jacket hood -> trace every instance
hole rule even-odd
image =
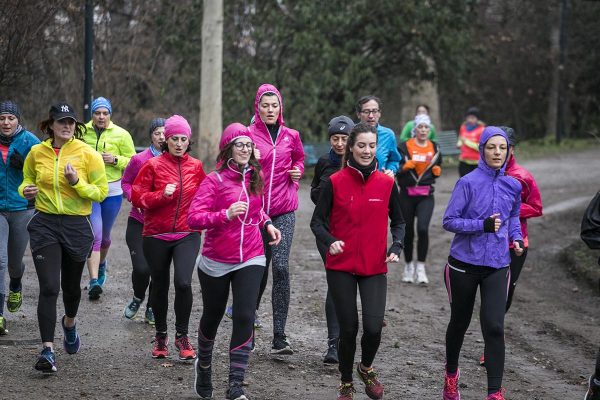
[[[266,93],[274,93],[278,97],[280,104],[280,112],[278,117],[277,122],[279,126],[283,126],[284,124],[283,114],[284,110],[283,101],[282,97],[278,89],[274,85],[268,84],[262,84],[258,89],[256,95],[254,105],[255,115],[254,120],[254,124],[258,126],[264,126],[266,130],[266,124],[260,119],[259,105],[261,97]]]
[[[241,137],[246,137],[250,138],[251,135],[247,127],[240,123],[232,123],[225,128],[221,136],[219,146],[219,150],[223,150],[228,144]]]
[[[500,174],[503,175],[506,168],[508,157],[508,153],[509,141],[507,136],[505,132],[501,129],[497,127],[493,126],[486,127],[482,133],[479,144],[479,148],[480,158],[478,163],[478,167],[489,173],[495,173],[495,170],[487,165],[485,161],[485,156],[484,152],[485,146],[487,142],[491,137],[496,136],[502,136],[505,140],[507,144],[507,154],[503,164],[500,170]]]

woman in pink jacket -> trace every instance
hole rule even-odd
[[[304,152],[299,132],[285,126],[283,116],[283,99],[277,88],[269,84],[263,84],[258,89],[255,99],[255,114],[254,121],[248,128],[255,144],[260,153],[260,162],[264,175],[264,208],[266,213],[272,220],[275,227],[281,231],[282,237],[281,243],[271,249],[265,244],[267,263],[261,286],[257,308],[267,283],[269,265],[272,260],[273,276],[272,301],[273,313],[273,331],[272,354],[292,354],[293,351],[285,333],[285,329],[290,299],[289,258],[295,224],[295,211],[298,207],[298,183],[304,171]]]
[[[213,391],[212,380],[212,351],[218,327],[226,308],[230,287],[233,293],[233,328],[230,343],[230,361],[229,384],[226,395],[227,399],[246,399],[242,385],[252,345],[255,308],[266,263],[261,230],[265,230],[269,237],[269,245],[277,245],[281,239],[281,233],[273,224],[263,208],[263,182],[260,165],[253,154],[255,145],[247,128],[240,123],[233,123],[224,130],[219,145],[220,152],[217,159],[217,170],[209,174],[199,187],[188,212],[188,224],[193,229],[207,229],[202,252],[197,263],[203,301],[203,312],[198,331],[198,357],[195,364],[195,391],[202,399],[211,399]]]

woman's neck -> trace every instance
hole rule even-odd
[[[421,147],[426,147],[427,145],[427,139],[421,140],[419,138],[415,137],[415,141],[418,146]]]

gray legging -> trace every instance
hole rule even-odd
[[[273,239],[269,239],[263,230],[263,238],[265,249],[265,255],[267,260],[262,282],[257,303],[257,309],[267,284],[269,264],[272,260],[273,276],[272,301],[273,313],[273,329],[274,335],[284,335],[289,308],[290,298],[289,259],[295,225],[295,213],[291,212],[271,218],[274,226],[281,231],[282,238],[279,244],[275,246],[271,246],[267,243]]]
[[[5,294],[5,276],[7,268],[11,279],[11,289],[16,290],[20,289],[20,281],[24,272],[25,266],[22,260],[26,248],[29,241],[29,235],[27,229],[27,225],[35,210],[31,209],[30,210],[7,212],[0,212],[0,294]]]

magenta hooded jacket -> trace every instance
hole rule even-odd
[[[255,143],[260,153],[260,162],[265,179],[264,192],[264,209],[267,214],[272,217],[295,211],[298,207],[298,183],[292,181],[288,171],[296,167],[303,173],[304,169],[304,152],[299,132],[289,128],[284,125],[283,113],[284,109],[282,96],[275,86],[268,84],[263,84],[257,90],[254,105],[255,112],[254,121],[248,128]],[[279,131],[274,144],[265,123],[260,119],[259,104],[261,97],[266,93],[273,93],[279,98],[280,106],[280,113],[278,119]]]
[[[193,229],[201,230],[206,229],[202,255],[214,261],[231,264],[238,264],[265,253],[260,229],[271,219],[264,213],[262,195],[250,193],[250,173],[252,169],[248,168],[242,173],[237,170],[235,164],[229,164],[224,170],[211,172],[201,183],[191,203],[188,213],[188,225]],[[238,201],[243,201],[249,204],[246,214],[235,217],[230,221],[227,217],[226,212],[230,205]]]
[[[472,265],[496,268],[502,268],[510,265],[509,242],[523,239],[519,220],[521,201],[521,185],[515,178],[505,175],[506,163],[498,170],[489,167],[485,161],[484,149],[487,142],[492,136],[502,136],[508,144],[508,139],[505,133],[499,128],[490,126],[483,131],[479,145],[480,158],[476,169],[458,180],[453,191],[443,218],[443,229],[455,233],[450,250],[450,255],[458,260]],[[498,231],[494,233],[484,232],[484,220],[496,213],[500,214],[499,218],[502,222]]]

